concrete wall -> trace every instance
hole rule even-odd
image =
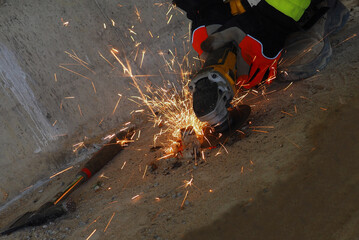
[[[119,127],[122,123],[131,119],[130,111],[139,108],[127,98],[138,94],[131,85],[132,80],[124,75],[122,69],[109,52],[112,47],[119,49],[121,59],[128,58],[135,74],[150,74],[155,76],[141,79],[158,85],[162,84],[163,78],[172,80],[177,77],[166,66],[164,59],[172,59],[169,49],[181,59],[188,49],[188,22],[183,14],[177,10],[169,10],[171,5],[165,1],[155,1],[141,0],[137,1],[93,0],[34,0],[30,1],[8,0],[0,8],[0,190],[4,196],[0,196],[0,206],[11,200],[25,188],[48,176],[67,165],[71,165],[80,155],[72,153],[72,145],[81,141],[86,137],[93,142]],[[68,56],[65,51],[75,55],[88,63],[88,69],[79,64]],[[115,114],[111,114],[119,98],[119,94],[123,95]],[[77,72],[83,76],[77,75],[59,67],[60,65]],[[146,51],[141,68],[142,50]],[[103,55],[116,69],[103,59],[99,53]],[[138,55],[135,62],[135,55],[138,50]],[[112,26],[111,18],[116,23]],[[163,51],[163,56],[157,53]],[[68,21],[68,26],[63,25]],[[137,34],[131,33],[130,29]]]

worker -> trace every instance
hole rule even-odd
[[[225,2],[221,0],[174,0],[173,3],[187,13],[187,17],[192,21],[192,46],[202,58],[206,59],[206,54],[221,47],[230,42],[235,42],[239,51],[237,62],[237,85],[249,89],[264,83],[270,83],[277,77],[283,81],[294,81],[310,77],[326,66],[332,53],[329,40],[325,37],[339,31],[345,24],[349,16],[349,10],[338,0],[261,0],[257,5],[252,5],[246,0],[231,0]]]

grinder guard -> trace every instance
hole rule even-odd
[[[189,84],[189,88],[193,95],[193,108],[196,115],[200,121],[207,122],[218,131],[223,131],[227,129],[230,123],[230,121],[227,108],[231,107],[230,103],[234,96],[236,91],[234,78],[236,78],[236,67],[237,49],[234,44],[230,43],[223,47],[209,53],[202,70],[198,72]]]

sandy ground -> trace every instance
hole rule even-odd
[[[98,174],[71,196],[78,206],[78,210],[43,226],[25,229],[0,239],[209,239],[336,239],[344,240],[358,239],[359,209],[358,197],[359,137],[359,96],[357,92],[359,84],[359,37],[345,39],[359,33],[359,9],[356,1],[344,1],[353,13],[344,30],[332,38],[333,55],[328,67],[314,77],[288,86],[289,82],[272,84],[268,95],[248,98],[247,103],[253,107],[249,126],[273,126],[265,129],[255,128],[267,132],[258,132],[248,127],[242,130],[246,133],[245,139],[231,138],[224,145],[226,149],[218,148],[205,152],[206,159],[195,166],[193,160],[182,159],[179,165],[174,165],[173,160],[159,160],[157,170],[145,169],[147,165],[163,155],[161,149],[151,151],[153,135],[159,131],[148,122],[141,125],[141,137],[120,154]],[[72,170],[56,178],[46,186],[44,191],[35,192],[0,216],[1,228],[5,227],[22,213],[42,204],[60,188],[62,183],[67,183],[80,166],[76,166]],[[184,184],[193,178],[193,184],[185,188]]]

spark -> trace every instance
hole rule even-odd
[[[31,185],[27,187],[20,191],[21,192],[23,192],[33,187],[35,185]]]
[[[184,181],[185,184],[183,185],[185,189],[186,188],[189,186],[191,187],[193,183],[193,176],[189,181],[185,180]]]
[[[299,97],[306,100],[311,100],[309,98],[302,96]]]
[[[104,140],[108,140],[113,138],[116,134],[109,134],[111,135],[107,135],[107,136],[102,139]]]
[[[285,91],[294,83],[292,81],[287,87],[282,90]]]
[[[104,29],[108,28],[106,27],[106,23],[103,23],[103,24]]]
[[[135,13],[137,16],[137,18],[141,24],[142,21],[140,15],[140,13],[136,6],[135,7]]]
[[[70,97],[64,97],[64,99],[74,99],[76,97],[72,96],[68,96]]]
[[[148,165],[146,165],[144,173],[142,177],[144,179],[147,171]]]
[[[118,144],[120,144],[122,146],[127,146],[127,143],[135,142],[133,140],[129,140],[125,139],[126,140],[119,140],[115,143]]]
[[[293,114],[286,112],[282,110],[281,113],[289,115],[289,116],[293,117]]]
[[[92,80],[91,82],[92,86],[95,94],[96,94],[96,88]]]
[[[160,198],[158,197],[155,198],[156,201],[160,201]]]
[[[80,115],[83,117],[83,115],[80,105],[78,103],[78,107]]]
[[[69,21],[64,21],[62,17],[61,19],[61,23],[62,21],[63,26],[67,27],[69,25]]]
[[[137,59],[138,54],[139,50],[139,48],[137,48],[136,53],[134,59],[135,62]]]
[[[138,34],[131,29],[128,29],[130,32],[136,35]]]
[[[112,220],[115,215],[115,213],[114,211],[111,217],[104,230],[105,233],[107,229]]]
[[[183,200],[180,208],[182,209],[186,199],[188,195],[188,191],[189,192],[187,189],[185,196]]]
[[[169,24],[173,16],[174,15],[171,15],[167,23],[168,24]]]
[[[127,126],[130,124],[131,124],[131,122],[127,122],[122,125]]]
[[[90,71],[94,74],[96,74],[93,70],[88,67],[90,65],[87,62],[79,58],[76,53],[72,50],[73,54],[70,53],[66,51],[65,52],[68,56],[81,65],[85,68]],[[64,65],[63,63],[62,65]]]
[[[118,58],[114,51],[111,51],[112,54],[118,62],[119,62],[123,69],[124,73],[128,73],[132,80],[135,86],[139,92],[142,98],[142,99],[146,104],[149,108],[153,115],[154,116],[156,117],[156,115],[152,108],[147,102],[147,100],[145,96],[139,86],[135,77],[133,76],[132,71],[129,65],[128,60],[127,62],[127,66],[129,67],[126,67],[122,61]]]
[[[159,158],[156,159],[158,160],[164,159],[174,156],[174,153],[170,153],[170,154],[165,155]]]
[[[143,60],[144,60],[144,56],[146,52],[146,50],[143,50],[142,53],[142,57],[140,66],[140,70],[142,68]]]
[[[115,112],[122,97],[122,95],[121,94],[117,94],[119,95],[119,98],[112,113],[113,116]]]
[[[57,121],[56,119],[52,125],[53,126],[55,126],[57,122]]]
[[[341,42],[334,46],[334,48],[338,46],[351,39],[357,36],[357,34],[353,34],[353,35],[347,38]]]
[[[171,6],[166,14],[167,16],[173,8],[172,6]]]
[[[301,147],[297,144],[292,141],[286,137],[284,135],[284,138],[292,144],[299,149],[301,149]]]
[[[73,168],[73,166],[69,167],[51,176],[50,175],[50,179],[65,172]]]
[[[109,177],[105,176],[103,172],[102,174],[98,177],[103,178],[109,179]]]
[[[77,72],[65,67],[61,65],[59,65],[59,67],[68,71],[74,74],[89,80],[91,80],[91,79]]]
[[[134,200],[140,196],[141,195],[137,195],[133,197],[130,199]]]
[[[127,161],[125,161],[122,166],[121,169],[122,171],[124,167],[125,167],[126,163],[126,162]]]
[[[213,193],[213,190],[211,189],[208,190],[210,191],[208,192]]]
[[[112,47],[111,52],[114,52],[118,53],[119,51],[117,49],[113,48]]]
[[[139,140],[141,134],[141,130],[139,130],[138,133],[137,139],[135,140]]]
[[[148,31],[151,37],[152,39],[153,37],[153,35],[151,31]]]
[[[223,148],[228,155],[228,152],[224,145],[221,143],[219,143]]]
[[[73,145],[73,149],[74,147],[73,152],[75,152],[79,149],[83,147],[86,147],[84,143],[85,142],[80,142],[78,143]]]
[[[85,231],[94,223],[98,221],[101,217],[102,216],[99,216],[89,224],[83,231]]]
[[[99,123],[98,125],[99,127],[104,120],[104,118],[102,118]]]
[[[250,164],[253,165],[254,165],[254,163],[251,159],[250,161]]]
[[[55,72],[54,74],[54,79],[56,83],[57,81],[57,76]]]
[[[96,231],[96,229],[94,230],[93,231],[86,239],[87,240],[89,240],[93,235]]]
[[[251,126],[248,128],[267,128],[272,129],[275,127],[273,126]]]
[[[112,26],[115,26],[115,21],[112,19],[111,18]]]
[[[242,165],[241,170],[241,174],[245,173],[244,172],[244,167]]]
[[[253,129],[251,130],[254,132],[266,133],[270,133],[267,131],[259,130]]]
[[[201,155],[203,160],[205,161],[205,156],[204,151],[201,151]]]
[[[113,64],[112,64],[104,57],[100,51],[98,51],[98,52],[101,57],[102,58],[114,69],[115,68]]]
[[[136,133],[135,130],[130,138],[132,141]]]
[[[321,107],[320,108],[321,110],[326,111],[327,111],[327,108]]]
[[[121,129],[120,128],[119,132],[122,132],[128,129],[128,127],[125,127]]]

